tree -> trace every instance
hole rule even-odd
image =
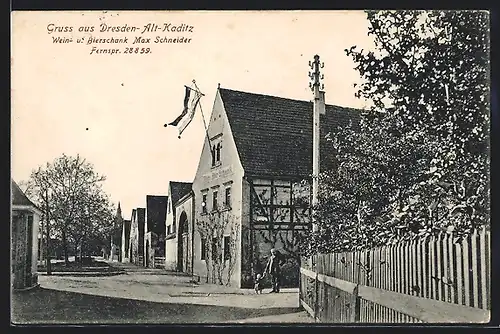
[[[197,230],[200,235],[206,251],[206,258],[205,258],[207,273],[207,282],[217,283],[223,285],[230,285],[231,281],[231,277],[234,272],[236,261],[236,256],[237,246],[239,242],[239,222],[230,211],[226,210],[222,211],[218,209],[209,213],[201,219],[197,221]],[[228,249],[224,249],[224,238],[227,233],[229,238]],[[226,280],[224,277],[224,272],[226,272]]]
[[[314,239],[319,248],[361,248],[383,243],[395,238],[403,238],[438,233],[445,230],[460,237],[469,233],[472,228],[489,223],[488,151],[489,83],[488,74],[489,70],[488,19],[486,12],[456,11],[366,11],[370,26],[368,34],[374,36],[375,50],[364,51],[354,46],[345,51],[357,64],[355,68],[364,80],[355,96],[373,101],[373,107],[362,115],[359,128],[338,130],[330,136],[331,144],[339,160],[337,169],[322,174],[322,193],[316,216],[324,231]]]
[[[111,211],[112,207],[108,197],[102,189],[102,182],[106,179],[95,171],[93,165],[79,156],[71,157],[63,154],[62,156],[32,172],[29,183],[33,185],[32,192],[34,198],[41,206],[46,208],[46,212],[50,215],[50,222],[54,224],[52,228],[60,237],[64,248],[65,264],[69,264],[68,253],[68,247],[71,242],[77,247],[81,247],[83,242],[87,242],[92,238],[98,238],[102,236],[100,229],[105,229],[108,236],[113,221]]]
[[[106,236],[112,231],[113,225],[112,225],[116,218],[112,215],[113,207],[107,195],[100,189],[100,188],[96,187],[83,196],[78,203],[80,207],[77,211],[74,221],[68,228],[68,234],[75,249],[75,257],[78,254],[81,260],[83,256],[90,256],[91,252],[95,252],[99,246],[104,246],[108,244],[108,239]]]
[[[54,207],[52,204],[52,192],[50,188],[50,184],[49,175],[46,170],[45,170],[40,167],[37,170],[33,171],[29,180],[21,182],[26,195],[42,208],[42,214],[41,221],[44,222],[45,229],[42,233],[42,236],[45,231],[45,240],[46,240],[45,247],[46,269],[48,275],[51,275],[51,241],[53,232],[53,221],[52,216],[54,212]],[[47,164],[48,169],[49,164]]]

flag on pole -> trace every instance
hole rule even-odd
[[[184,105],[182,113],[173,121],[167,124],[178,127],[179,135],[178,137],[180,137],[182,133],[190,123],[194,117],[195,112],[198,105],[201,97],[203,94],[197,90],[187,86],[185,86],[185,92]]]

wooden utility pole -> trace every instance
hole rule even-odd
[[[312,179],[313,183],[312,196],[312,205],[313,209],[317,206],[318,202],[319,179],[320,167],[320,115],[325,113],[325,104],[324,90],[324,85],[319,81],[325,78],[320,72],[320,68],[324,68],[324,63],[321,63],[319,55],[315,55],[313,62],[309,62],[309,65],[313,71],[308,73],[311,80],[309,86],[313,92],[314,99],[313,112],[313,166],[312,170],[313,172]],[[314,232],[318,230],[317,224],[313,221],[312,227]]]

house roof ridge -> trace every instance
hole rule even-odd
[[[247,94],[271,98],[280,99],[297,102],[306,103],[311,103],[312,105],[313,101],[311,100],[303,100],[299,99],[280,96],[268,94],[239,90],[227,88],[218,88],[221,90],[229,91],[231,92]],[[331,104],[325,103],[326,108],[327,107],[335,107],[345,109],[350,109],[358,111],[364,110],[365,109],[349,106],[345,106],[337,104]]]
[[[264,174],[272,176],[309,176],[312,172],[312,160],[313,102],[248,92],[244,92],[225,88],[220,88],[219,93],[224,110],[226,114],[242,166],[246,173],[255,175]],[[326,105],[326,113],[321,115],[320,132],[324,135],[340,128],[354,125],[357,129],[363,110],[333,105]],[[321,169],[333,167],[336,163],[334,155],[326,139],[323,135],[320,140],[321,162]]]

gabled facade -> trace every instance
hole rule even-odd
[[[208,128],[208,138],[203,147],[193,186],[195,214],[195,228],[193,244],[193,260],[194,274],[210,282],[214,282],[215,271],[222,271],[221,275],[228,278],[229,261],[224,261],[224,265],[215,268],[210,262],[216,262],[220,265],[219,256],[216,247],[220,240],[215,240],[216,236],[208,234],[206,230],[202,232],[201,223],[211,225],[210,219],[220,211],[229,217],[231,224],[226,224],[222,222],[213,221],[213,225],[225,225],[223,233],[225,238],[230,237],[232,225],[239,230],[235,236],[237,240],[241,240],[241,232],[242,216],[244,211],[243,190],[243,184],[244,170],[240,160],[233,133],[226,114],[219,89],[216,95]],[[230,279],[230,284],[238,287],[241,283],[241,263],[242,255],[241,242],[237,242],[236,247],[233,251],[232,258],[235,262]],[[230,203],[225,203],[226,192],[230,193]]]
[[[11,271],[12,285],[14,289],[26,289],[38,285],[37,261],[38,255],[38,239],[40,217],[42,213],[40,209],[30,201],[15,182],[11,179]]]
[[[176,214],[176,209],[175,204],[182,198],[191,192],[192,183],[186,182],[170,181],[168,189],[168,199],[166,207],[166,212],[165,239],[165,267],[167,270],[178,271],[182,271],[182,264],[179,260],[180,253],[179,252],[179,241],[182,242],[179,238],[179,230],[178,226],[179,222],[178,217]]]
[[[146,226],[144,246],[145,266],[150,268],[154,268],[156,263],[155,259],[160,259],[162,263],[164,263],[165,257],[165,227],[168,196],[148,195],[146,197]]]
[[[288,259],[283,268],[284,278],[283,286],[297,286],[299,265],[297,254],[297,240],[301,233],[310,228],[310,187],[302,185],[301,181],[308,181],[312,170],[312,122],[313,102],[301,101],[219,88],[216,95],[208,128],[208,138],[203,147],[196,175],[192,185],[194,197],[195,223],[193,245],[193,273],[214,282],[222,279],[236,287],[250,287],[255,274],[262,272],[271,248],[277,248]],[[325,137],[327,133],[359,121],[359,111],[355,109],[326,105],[326,112],[321,117],[321,138]],[[325,138],[320,144],[321,156],[321,168],[335,168],[335,159]],[[207,226],[215,224],[224,228],[221,241],[218,233],[207,233]]]

